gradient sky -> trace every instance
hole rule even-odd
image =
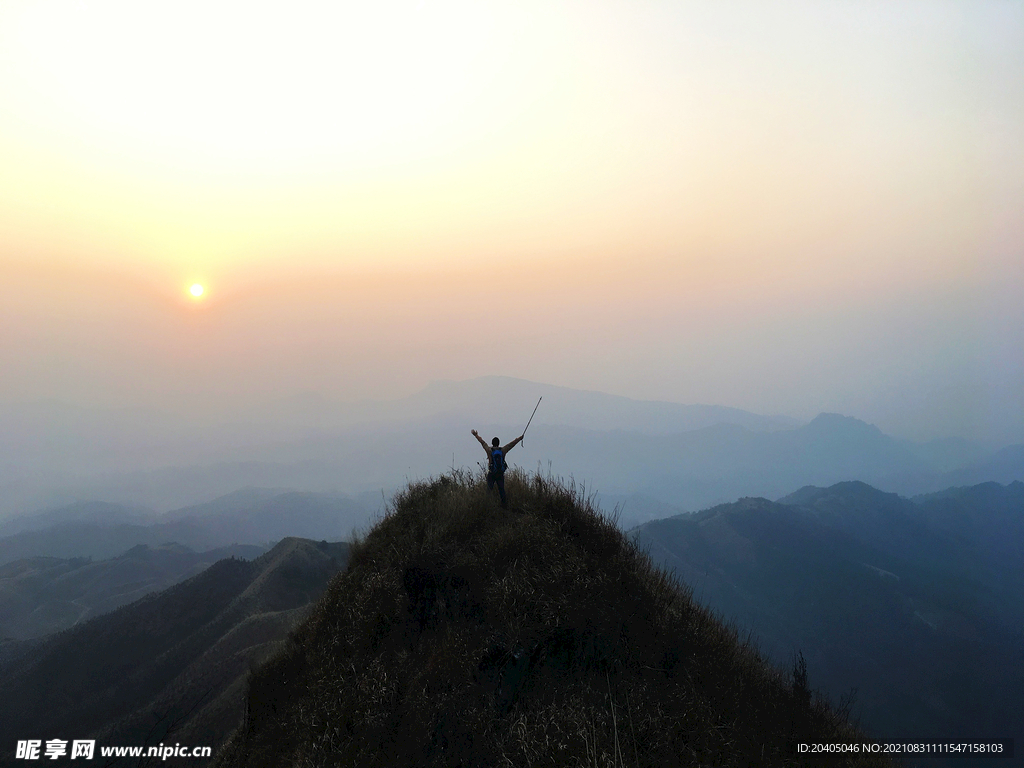
[[[101,407],[142,406],[210,413],[312,390],[334,399],[402,396],[433,380],[500,374],[642,398],[723,404],[806,419],[825,409],[863,418],[894,434],[916,438],[959,435],[1005,443],[1024,440],[1024,9],[1020,2],[579,2],[454,3],[150,2],[7,0],[0,5],[0,267],[6,295],[0,307],[0,403],[52,398]],[[187,291],[198,281],[207,289],[198,302]]]

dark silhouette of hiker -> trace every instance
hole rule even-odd
[[[494,437],[489,447],[474,428],[471,433],[481,444],[488,456],[488,465],[487,484],[490,491],[497,485],[500,498],[503,507],[507,507],[507,500],[504,485],[504,474],[507,467],[505,456],[513,447],[523,440],[523,435],[519,436],[502,448],[498,437]]]

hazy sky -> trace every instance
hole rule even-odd
[[[0,4],[0,267],[5,293],[0,309],[0,402],[55,398],[82,404],[208,411],[313,390],[335,399],[404,396],[433,379],[501,374],[637,397],[722,404],[807,418],[823,410],[844,412],[908,437],[959,435],[1024,442],[1024,5],[1019,2],[479,2],[62,2],[7,0]],[[199,301],[187,292],[195,282],[207,288]]]

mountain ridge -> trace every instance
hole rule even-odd
[[[282,651],[256,669],[249,682],[245,721],[217,759],[217,766],[462,765],[623,764],[676,765],[790,765],[796,757],[795,740],[865,738],[846,723],[844,716],[810,695],[801,682],[765,666],[756,651],[692,601],[575,490],[550,479],[513,471],[506,477],[511,509],[501,509],[478,475],[453,474],[408,486],[387,514],[354,548],[348,571],[336,577],[315,610]]]

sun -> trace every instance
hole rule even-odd
[[[203,285],[197,283],[192,285],[189,289],[190,294],[197,299],[202,297],[205,290]]]

